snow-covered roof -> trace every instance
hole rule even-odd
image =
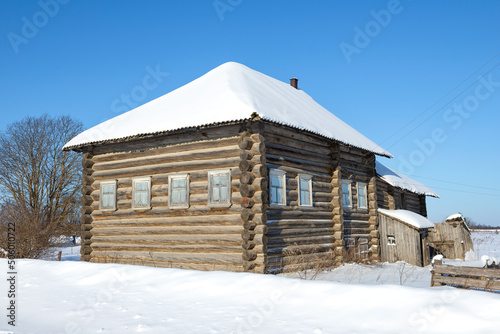
[[[463,215],[460,213],[456,213],[451,215],[446,218],[446,221],[463,220],[464,220]]]
[[[379,208],[378,211],[383,214],[390,217],[394,218],[410,225],[416,228],[420,229],[427,228],[431,228],[435,226],[429,219],[411,211],[405,210],[388,210]]]
[[[419,182],[414,180],[387,167],[378,161],[376,161],[376,171],[380,178],[392,186],[396,187],[416,193],[420,195],[424,195],[439,198],[438,194],[428,187]]]
[[[248,119],[255,113],[262,119],[312,132],[328,138],[384,156],[393,157],[390,153],[370,140],[314,101],[308,94],[285,83],[235,62],[229,62],[219,66],[197,79],[167,94],[125,113],[113,118],[85,131],[74,138],[65,145],[63,149],[71,149],[101,142],[163,133],[184,128],[217,124]]]

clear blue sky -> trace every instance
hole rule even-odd
[[[384,163],[431,187],[440,194],[441,199],[428,199],[429,217],[436,222],[458,211],[480,223],[500,225],[498,210],[500,199],[500,65],[500,34],[500,1],[494,1],[279,1],[250,0],[158,1],[77,1],[57,0],[27,1],[2,0],[0,4],[0,91],[1,131],[6,125],[29,115],[70,115],[84,123],[86,129],[112,117],[127,106],[120,98],[135,91],[135,99],[128,104],[141,104],[165,94],[191,81],[224,62],[236,61],[283,81],[296,76],[301,88],[326,108],[393,154],[395,159],[379,158]],[[162,73],[155,84],[138,94],[149,71],[158,68]],[[402,127],[419,115],[418,119],[399,132]],[[476,80],[484,74],[483,82]]]

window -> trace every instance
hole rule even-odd
[[[286,205],[286,172],[282,171],[283,170],[272,169],[269,173],[270,182],[269,186],[270,198],[270,204],[281,205]]]
[[[302,206],[312,206],[312,176],[308,175],[300,174],[298,176],[298,185],[299,201],[299,205]]]
[[[342,180],[342,186],[343,206],[346,207],[352,207],[352,198],[351,181],[347,180]]]
[[[369,254],[368,239],[366,238],[359,238],[358,241],[358,247],[359,257],[360,259],[364,259],[368,258]]]
[[[132,209],[150,209],[151,207],[150,203],[151,195],[151,180],[150,176],[145,178],[139,178],[131,180],[133,184],[132,193]]]
[[[388,235],[387,238],[387,244],[390,245],[396,245],[396,243],[395,236]]]
[[[169,208],[189,208],[189,174],[180,174],[178,175],[169,175],[168,178],[169,191],[168,189],[169,197]]]
[[[362,208],[366,209],[367,207],[367,187],[366,183],[360,182],[359,183],[358,181],[357,186],[358,207],[358,208]]]
[[[231,183],[230,170],[225,170],[223,171],[212,171],[208,173],[209,189],[209,193],[208,204],[211,206],[229,206],[231,203],[231,196],[230,187]]]
[[[105,211],[112,211],[116,210],[116,188],[117,184],[116,181],[105,181],[100,183],[100,210]]]
[[[349,238],[345,238],[345,244],[346,250],[350,250],[354,249],[355,245],[355,241],[354,238],[348,237]]]

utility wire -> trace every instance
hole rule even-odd
[[[417,129],[443,109],[452,102],[458,97],[468,90],[470,87],[480,80],[487,74],[494,70],[496,67],[500,66],[500,63],[496,65],[481,76],[475,81],[468,86],[466,88],[447,103],[432,114],[423,121],[418,125],[390,146],[388,147],[390,148],[394,146],[400,142],[409,135]]]
[[[436,187],[431,187],[434,189],[446,190],[450,191],[466,193],[471,194],[483,195],[488,196],[496,197],[500,197],[500,195],[484,193],[476,192],[471,192],[463,190],[452,189]]]
[[[465,79],[459,84],[449,91],[430,106],[414,118],[408,122],[402,127],[390,136],[381,142],[380,144],[382,144],[389,140],[389,139],[393,137],[400,132],[409,125],[420,117],[454,91],[468,80],[474,75],[487,65],[494,59],[500,55],[500,52],[493,57],[475,71]]]
[[[443,180],[426,177],[414,175],[412,175],[412,177],[421,178],[427,179],[440,182],[446,183],[463,186],[476,188],[481,189],[497,191],[500,191],[500,188],[492,188],[476,186],[459,183],[455,182],[447,181],[443,181]]]

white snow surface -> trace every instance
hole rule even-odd
[[[17,319],[15,328],[8,325],[6,317],[0,324],[0,331],[20,333],[259,333],[314,333],[318,334],[333,333],[497,333],[500,295],[486,292],[464,290],[447,287],[419,288],[388,284],[373,285],[340,283],[328,281],[311,281],[261,274],[197,271],[112,264],[102,264],[66,261],[17,260],[18,273],[17,292]],[[3,306],[8,304],[7,293],[2,293],[1,300]],[[4,278],[1,283],[3,291],[7,291],[7,282]],[[7,260],[1,258],[0,266],[7,268]]]
[[[402,221],[408,224],[417,228],[431,228],[435,225],[428,219],[416,213],[406,210],[389,210],[378,208],[379,212],[386,215]]]
[[[125,113],[111,119],[81,133],[66,144],[63,148],[72,148],[91,143],[157,133],[186,128],[251,118],[252,114],[256,113],[263,119],[310,131],[340,142],[370,151],[383,156],[392,157],[392,155],[338,118],[313,100],[308,94],[285,83],[235,62],[229,62],[219,66],[197,79],[167,94]]]
[[[417,181],[414,180],[407,176],[393,170],[387,167],[378,161],[376,161],[376,173],[380,176],[382,180],[393,186],[419,194],[434,197],[439,198],[438,194],[430,188]]]

